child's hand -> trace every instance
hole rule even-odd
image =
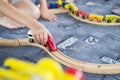
[[[45,45],[48,39],[48,35],[49,36],[52,38],[53,38],[50,32],[46,29],[44,25],[40,24],[40,26],[38,27],[33,27],[31,30],[33,37],[36,43],[42,43],[40,44]]]
[[[57,19],[56,14],[55,16],[52,12],[51,14],[48,9],[43,7],[41,7],[41,14],[42,18],[43,18],[50,21],[55,21]]]

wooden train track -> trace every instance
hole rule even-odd
[[[69,11],[61,8],[57,8],[59,9],[49,9],[50,12],[55,14],[68,13],[69,13]]]
[[[35,43],[31,43],[30,44],[29,39],[25,38],[27,39],[16,39],[12,40],[8,39],[2,39],[1,37],[0,42],[0,46],[35,46],[43,49],[53,58],[59,62],[67,66],[81,70],[82,70],[86,72],[101,74],[119,74],[120,72],[120,64],[102,64],[92,63],[80,61],[72,58],[66,55],[59,50],[58,50],[55,52],[51,52],[45,47],[39,44]]]

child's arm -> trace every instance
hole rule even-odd
[[[9,3],[12,3],[12,0],[8,0]]]
[[[45,27],[45,26],[38,22],[36,22],[38,21],[28,16],[24,15],[21,13],[14,7],[10,4],[4,1],[5,0],[0,0],[0,12],[1,12],[5,15],[12,19],[14,19],[14,20],[19,22],[23,24],[29,28],[30,28],[34,37],[35,41],[41,43],[39,42],[46,43],[47,41],[48,35],[50,35],[52,37],[50,33]]]

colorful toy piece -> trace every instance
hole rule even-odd
[[[4,63],[4,66],[9,66],[10,68],[8,69],[0,68],[0,79],[3,80],[7,80],[5,79],[10,80],[84,80],[82,72],[79,71],[71,68],[67,68],[66,71],[67,72],[64,72],[62,66],[57,62],[50,58],[44,58],[40,60],[39,60],[37,64],[31,63],[24,61],[12,58],[8,58]]]
[[[108,23],[115,22],[119,23],[120,21],[120,16],[114,15],[106,15],[106,22]]]
[[[60,8],[59,7],[61,6],[57,3],[51,3],[49,4],[48,5],[48,9]]]
[[[51,70],[52,74],[54,74],[56,79],[57,80],[62,80],[62,78],[64,74],[64,72],[61,65],[59,63],[52,59],[48,58],[44,58],[39,61],[38,62],[36,66],[36,68],[38,68],[41,72],[41,69]]]
[[[0,80],[25,80],[25,79],[26,78],[22,79],[23,76],[18,73],[14,72],[14,71],[1,68],[0,69]],[[7,79],[5,79],[5,78],[6,78]]]
[[[79,71],[75,69],[69,67],[67,68],[66,68],[65,72],[69,74],[74,75],[74,76],[76,79],[77,80],[85,80],[84,75],[85,74],[81,71]]]
[[[89,15],[90,14],[88,14],[85,12],[81,10],[77,10],[77,11],[76,15],[79,16],[81,16],[82,19],[87,19]]]
[[[57,50],[57,49],[56,45],[53,40],[50,36],[48,36],[48,40],[45,46],[49,49],[51,50],[49,51],[56,52]]]
[[[79,10],[74,3],[71,3],[70,5],[70,9],[69,10],[74,14],[76,14],[76,11]]]
[[[63,2],[62,0],[58,0],[58,5],[60,5],[61,6]]]
[[[70,4],[67,4],[63,7],[66,9],[70,9]]]
[[[70,7],[69,3],[68,3],[64,1],[63,0],[62,6],[63,8],[67,9],[71,8]]]
[[[90,21],[92,21],[103,22],[104,18],[104,16],[100,15],[93,14],[89,14],[89,17],[88,17]]]
[[[55,44],[53,39],[49,36],[48,35],[48,39],[47,42],[45,46],[51,51],[53,52],[57,51],[57,49],[56,44]],[[32,36],[31,29],[29,32],[28,30],[27,37],[28,37],[30,42],[34,42],[34,40]]]
[[[21,60],[12,58],[9,58],[4,61],[4,66],[9,66],[11,68],[9,69],[16,70],[22,70],[28,68],[34,68],[34,64],[30,63],[31,62],[26,62]]]
[[[33,78],[37,77],[42,78],[44,79],[37,79],[40,80],[60,80],[58,79],[62,80],[64,73],[64,72],[61,65],[52,59],[50,58],[44,58],[37,62],[39,63],[35,64],[24,61],[12,58],[8,58],[4,63],[4,66],[9,66],[10,68],[10,70],[8,70],[0,69],[0,71],[4,72],[2,73],[0,73],[0,77],[6,77],[11,79],[14,80],[14,77],[16,80],[15,74],[15,72],[18,76],[17,80],[35,80],[30,78],[32,78],[35,77]],[[22,78],[25,77],[25,79],[21,79],[22,76]],[[10,73],[12,74],[9,74]]]

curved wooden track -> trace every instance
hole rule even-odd
[[[55,52],[51,52],[45,47],[39,44],[35,43],[31,43],[30,44],[29,39],[18,39],[14,40],[6,39],[0,39],[0,46],[35,46],[43,49],[53,58],[59,62],[67,66],[81,70],[85,71],[86,72],[101,74],[119,74],[120,72],[120,64],[102,64],[90,63],[77,60],[70,57],[66,55],[59,50],[58,50]]]

